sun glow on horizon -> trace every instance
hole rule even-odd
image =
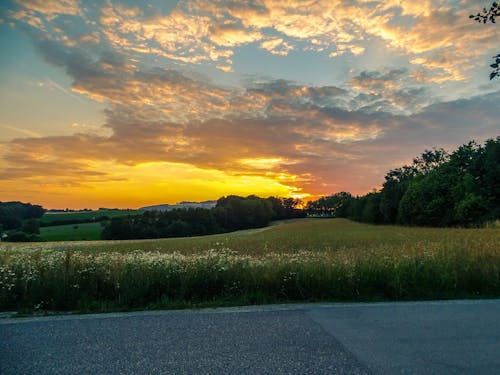
[[[107,170],[106,176],[87,180],[77,184],[71,185],[63,179],[53,181],[49,184],[43,182],[44,177],[30,178],[29,183],[33,189],[27,190],[28,181],[24,180],[17,182],[12,182],[8,189],[0,188],[2,200],[15,200],[19,198],[19,193],[13,194],[8,192],[24,190],[24,200],[40,204],[47,208],[70,208],[74,209],[108,207],[125,208],[138,208],[144,206],[163,203],[171,204],[183,201],[196,201],[213,200],[232,194],[246,196],[254,194],[263,197],[271,196],[290,197],[298,198],[308,195],[298,192],[296,188],[266,175],[231,174],[213,169],[202,169],[188,164],[161,162],[148,162],[130,166],[109,162],[88,162],[96,170]]]

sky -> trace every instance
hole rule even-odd
[[[139,207],[154,204],[209,200],[230,194],[292,197],[308,200],[342,191],[361,194],[380,188],[388,171],[408,163],[427,149],[444,148],[449,151],[473,139],[481,143],[500,134],[500,79],[488,80],[493,56],[500,52],[499,25],[477,23],[467,17],[490,3],[477,1],[331,0],[187,1],[73,0],[22,0],[0,2],[0,201],[18,200],[53,208]]]

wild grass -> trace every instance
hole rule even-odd
[[[333,301],[438,299],[500,296],[500,232],[498,228],[474,229],[440,229],[366,225],[339,219],[306,219],[287,222],[269,228],[203,237],[159,240],[0,244],[0,310],[69,310],[92,311],[179,307],[203,305],[225,305],[301,301]]]

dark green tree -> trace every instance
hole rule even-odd
[[[40,232],[40,221],[37,219],[29,219],[25,221],[24,222],[22,226],[22,231],[29,234],[39,234]]]
[[[45,210],[42,206],[37,205],[33,205],[29,203],[24,203],[16,201],[14,202],[0,202],[0,224],[2,224],[6,230],[15,229],[20,229],[24,220],[35,218],[35,219],[40,218],[44,214]]]
[[[117,218],[112,218],[110,222],[104,228],[102,233],[102,237],[109,240],[124,239],[130,239],[134,238],[133,224],[131,222],[130,218],[122,217],[115,217]]]
[[[306,216],[306,212],[298,208],[302,203],[299,199],[289,198],[281,198],[272,196],[265,199],[270,202],[273,211],[273,215],[272,220],[279,220],[295,218],[304,217]]]
[[[397,222],[399,208],[400,202],[406,191],[410,183],[416,176],[426,174],[443,164],[450,158],[444,149],[434,149],[432,150],[427,150],[418,157],[413,159],[413,163],[390,171],[385,177],[385,181],[381,190],[380,203],[380,210],[383,217],[383,221],[387,223],[393,224]]]
[[[179,219],[175,219],[177,220],[172,221],[170,225],[167,228],[167,237],[182,237],[190,235],[190,226],[184,221]]]
[[[398,215],[398,219],[400,223],[414,226],[444,226],[453,224],[454,216],[454,202],[452,190],[450,188],[450,175],[433,171],[425,175],[418,176],[411,181],[404,195],[401,200]]]
[[[401,223],[411,225],[442,226],[449,226],[453,225],[466,226],[480,225],[486,221],[499,218],[500,169],[498,165],[500,161],[500,136],[496,140],[490,139],[482,146],[473,141],[461,146],[451,154],[448,161],[440,165],[427,174],[421,174],[412,180],[401,201],[399,209],[399,218]]]
[[[317,201],[311,201],[307,203],[306,209],[309,214],[336,217],[347,217],[349,204],[352,198],[351,194],[346,192],[341,192],[328,196],[319,198]]]

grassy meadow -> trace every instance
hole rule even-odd
[[[472,229],[445,229],[366,225],[342,219],[301,219],[282,222],[267,228],[201,237],[151,240],[32,243],[0,243],[0,311],[66,310],[95,311],[268,303],[298,301],[360,301],[500,297],[500,228]]]
[[[102,228],[101,223],[97,222],[93,223],[88,223],[74,224],[50,226],[46,227],[41,227],[39,236],[42,241],[67,241],[90,240],[99,240],[101,237]]]
[[[42,216],[40,220],[42,224],[48,224],[59,221],[64,220],[85,220],[92,221],[96,220],[99,216],[106,216],[110,218],[131,215],[135,215],[141,213],[140,211],[136,210],[115,210],[111,209],[109,210],[105,210],[89,211],[67,212],[47,212]]]

